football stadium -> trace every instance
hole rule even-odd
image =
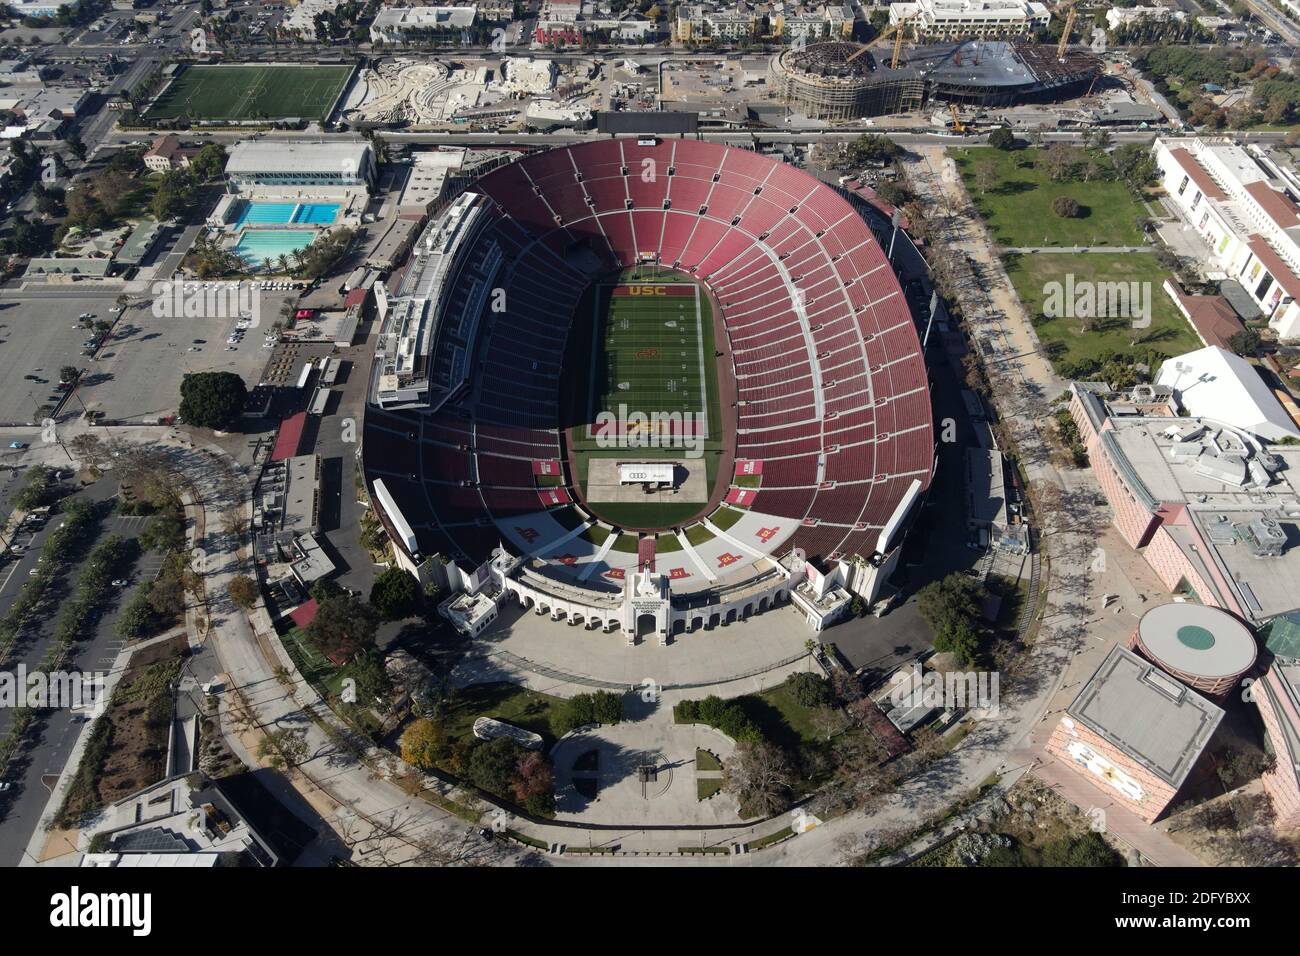
[[[931,481],[934,447],[929,383],[918,332],[895,273],[870,226],[836,189],[780,161],[750,151],[696,140],[607,139],[533,153],[485,175],[441,211],[420,238],[408,264],[377,289],[380,326],[362,448],[368,492],[402,566],[453,594],[441,610],[469,634],[508,599],[586,629],[621,630],[630,643],[713,627],[792,602],[815,630],[834,622],[856,598],[871,602],[895,568],[908,522]]]

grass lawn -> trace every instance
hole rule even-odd
[[[474,721],[483,716],[496,718],[542,735],[548,748],[557,738],[552,721],[563,701],[559,698],[529,690],[521,686],[505,682],[469,686],[457,691],[454,702],[447,710],[445,726],[448,737],[453,739],[471,735]]]
[[[1053,182],[1047,172],[1034,166],[1035,149],[1005,151],[989,147],[950,150],[972,200],[999,244],[1009,247],[1101,245],[1131,246],[1142,245],[1144,241],[1138,222],[1147,215],[1143,205],[1133,198],[1124,182],[1112,180]],[[985,162],[995,164],[999,185],[982,193],[974,180],[976,165]],[[1080,203],[1082,215],[1074,219],[1061,218],[1050,210],[1054,198],[1068,195]],[[1110,164],[1104,153],[1090,150],[1090,155],[1109,169]]]
[[[200,120],[241,120],[297,118],[322,121],[354,69],[350,66],[293,65],[289,66],[256,66],[194,65],[185,70],[167,88],[147,113],[148,119],[171,118],[183,115]]]
[[[695,759],[696,767],[697,771],[721,771],[722,765],[719,759],[710,751],[697,748]]]
[[[740,520],[744,513],[742,511],[724,506],[720,508],[711,515],[709,519],[711,523],[724,532],[729,529]],[[693,544],[697,542],[692,540]]]
[[[656,541],[656,553],[660,554],[664,554],[681,551],[682,547],[678,538],[673,533],[665,533],[657,536]]]
[[[322,693],[332,697],[338,696],[342,687],[342,669],[327,659],[314,647],[300,628],[295,627],[281,637],[284,646],[290,657],[308,683]]]
[[[1170,274],[1160,266],[1154,256],[1145,254],[1084,254],[1013,255],[1005,257],[1006,268],[1021,301],[1033,321],[1038,337],[1053,364],[1103,361],[1112,353],[1132,354],[1153,351],[1168,357],[1199,348],[1202,344],[1160,286]],[[1149,282],[1152,325],[1144,329],[1134,329],[1129,318],[1094,319],[1091,330],[1083,331],[1080,319],[1063,316],[1047,319],[1041,317],[1046,296],[1045,287],[1050,282],[1065,284],[1067,274],[1073,274],[1076,282]]]
[[[711,797],[722,790],[722,782],[720,778],[703,778],[697,780],[697,796],[699,801],[703,801]]]

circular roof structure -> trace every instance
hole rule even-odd
[[[582,587],[617,584],[630,571],[650,563],[685,591],[732,583],[762,556],[781,557],[797,551],[811,560],[870,554],[900,526],[905,508],[930,484],[934,447],[928,376],[914,320],[895,273],[869,225],[841,194],[803,171],[752,151],[698,140],[605,139],[536,152],[492,171],[469,188],[480,213],[453,266],[440,271],[454,284],[437,296],[437,336],[428,354],[432,394],[457,369],[460,383],[422,408],[367,408],[363,451],[368,478],[405,518],[404,547],[476,567],[500,544]],[[724,401],[716,495],[686,548],[682,526],[640,540],[629,528],[596,528],[582,505],[567,436],[581,424],[560,400],[564,380],[592,374],[590,332],[575,324],[589,289],[625,269],[649,262],[681,274],[708,291],[719,326],[716,354],[704,356],[731,385],[734,401]],[[419,256],[395,280],[397,296],[426,294]],[[499,290],[505,310],[493,309],[486,291]]]
[[[1153,608],[1142,617],[1138,626],[1138,638],[1143,648],[1153,660],[1170,670],[1196,677],[1211,679],[1235,677],[1252,667],[1257,655],[1257,643],[1250,630],[1234,617],[1221,609],[1190,603],[1172,603]]]
[[[847,80],[868,78],[875,70],[876,65],[872,54],[861,44],[843,41],[834,41],[809,45],[801,49],[789,50],[781,56],[784,67],[792,72],[801,72],[823,77],[833,77]]]

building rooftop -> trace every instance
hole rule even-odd
[[[1137,633],[1145,650],[1159,663],[1185,674],[1209,678],[1230,677],[1243,673],[1255,662],[1258,648],[1253,634],[1235,617],[1217,608],[1191,603],[1171,603],[1153,608],[1140,619]]]
[[[1066,710],[1067,716],[1097,734],[1174,788],[1181,787],[1224,715],[1223,710],[1151,664],[1121,646],[1115,646]]]
[[[1212,416],[1216,420],[1251,433],[1267,441],[1277,441],[1292,437],[1300,437],[1300,430],[1253,366],[1243,358],[1218,346],[1212,345],[1168,360],[1159,369],[1156,383],[1170,387],[1179,403],[1193,415]]]
[[[336,172],[343,168],[349,175],[364,175],[366,154],[372,149],[364,140],[339,140],[304,142],[288,142],[280,140],[269,141],[240,141],[230,148],[225,172],[229,175],[249,175],[261,173],[293,173],[323,171]]]

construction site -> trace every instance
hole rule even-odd
[[[1102,73],[1102,61],[1091,52],[1002,40],[973,40],[903,49],[901,30],[896,36],[892,54],[849,42],[828,42],[782,52],[771,59],[771,77],[778,95],[790,108],[814,120],[843,121],[920,110],[934,102],[982,108],[1059,101],[1087,93]]]

